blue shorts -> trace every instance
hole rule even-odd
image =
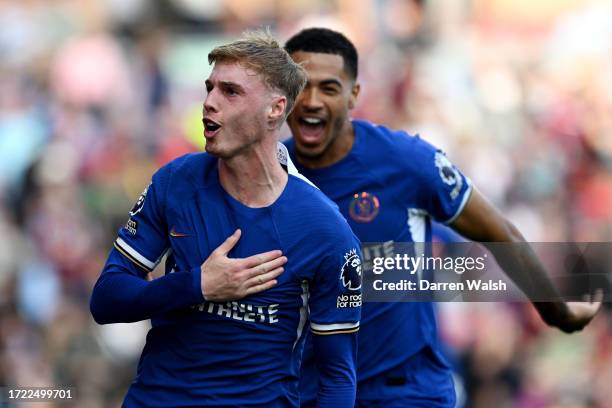
[[[390,371],[379,377],[358,383],[356,408],[375,408],[379,407],[398,408],[402,407],[454,408],[456,401],[454,383],[451,370],[440,353],[429,346],[426,346],[413,356],[401,367]]]

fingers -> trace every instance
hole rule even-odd
[[[585,294],[583,297],[583,301],[587,303],[589,303],[588,308],[596,311],[600,308],[603,301],[603,291],[601,288],[596,290],[594,294]]]
[[[268,252],[257,254],[243,259],[242,262],[245,269],[256,267],[260,265],[273,260],[282,256],[282,251],[278,250],[274,250]],[[283,264],[287,261],[285,256],[285,261]],[[266,268],[269,270],[272,268]]]
[[[287,257],[282,256],[277,258],[276,258],[264,263],[260,264],[249,269],[246,272],[247,279],[255,277],[259,275],[263,275],[270,271],[274,270],[284,265],[287,261]]]
[[[214,252],[221,255],[226,256],[236,244],[240,238],[241,234],[241,230],[237,229],[234,233],[227,238],[220,246],[216,248]]]
[[[258,274],[250,278],[245,281],[245,286],[247,289],[251,287],[261,285],[266,283],[271,280],[273,280],[279,276],[284,272],[284,267],[277,267],[265,273]]]
[[[246,291],[246,295],[244,296],[247,296],[267,290],[273,287],[277,284],[277,280],[271,280],[264,283],[249,287]]]
[[[603,296],[603,291],[601,288],[596,290],[592,300],[594,302],[592,303],[600,304],[603,302],[604,294]]]
[[[590,304],[588,305],[591,316],[594,316],[600,309],[602,305],[603,299],[603,290],[601,289],[597,289],[594,294],[589,296],[589,300]]]

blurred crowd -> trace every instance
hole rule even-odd
[[[318,25],[339,29],[355,42],[359,50],[362,93],[353,115],[416,133],[440,147],[517,226],[533,242],[612,242],[612,39],[612,1],[595,0],[363,0],[204,0],[124,0],[0,0],[0,317],[0,385],[72,387],[76,398],[64,406],[95,408],[118,406],[132,378],[148,324],[97,326],[89,316],[88,297],[118,230],[126,221],[127,213],[157,167],[184,153],[203,149],[201,107],[205,93],[203,82],[210,70],[206,57],[214,45],[237,37],[243,29],[269,25],[282,41],[303,27]],[[545,327],[528,304],[445,303],[439,305],[441,333],[456,371],[459,407],[612,407],[612,313],[605,309],[582,334],[566,336]]]

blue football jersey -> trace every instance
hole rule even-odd
[[[124,322],[151,318],[151,325],[138,366],[136,379],[130,387],[124,403],[125,407],[186,406],[294,407],[299,405],[298,378],[305,334],[310,330],[317,335],[337,334],[354,338],[359,326],[361,299],[361,267],[359,243],[334,203],[304,178],[291,172],[285,189],[271,206],[260,208],[247,207],[227,193],[219,183],[218,160],[205,153],[195,153],[176,159],[160,169],[130,212],[130,218],[121,230],[92,296],[92,312],[101,323],[117,321],[118,313]],[[243,235],[228,256],[241,258],[280,248],[288,261],[276,287],[237,301],[220,303],[203,301],[200,283],[200,266],[215,249],[239,227]],[[133,292],[139,297],[130,303],[120,296],[113,302],[113,291],[124,290],[111,282],[113,275],[124,274],[127,269],[135,276],[132,281],[121,281],[122,286],[146,287],[147,295],[140,289]],[[148,283],[142,279],[162,258],[166,253],[165,276]],[[349,358],[341,363],[351,366]]]
[[[448,159],[443,152],[435,148],[417,136],[411,136],[401,131],[393,131],[383,126],[377,126],[365,121],[354,120],[355,141],[351,151],[339,161],[325,168],[309,169],[302,166],[295,160],[294,142],[291,138],[286,144],[298,170],[335,202],[357,236],[364,243],[379,243],[362,247],[365,263],[375,257],[390,256],[386,252],[391,242],[431,242],[431,219],[448,224],[458,216],[467,202],[471,191],[471,182]],[[372,380],[403,375],[402,368],[413,355],[426,347],[431,347],[443,365],[444,361],[439,352],[434,305],[428,302],[385,303],[367,302],[363,304],[361,326],[358,341],[358,399],[378,399],[380,390],[367,385]],[[312,352],[306,344],[302,393],[304,400],[312,399],[316,384],[309,358]]]

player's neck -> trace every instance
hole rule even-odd
[[[338,135],[322,153],[318,156],[313,157],[305,156],[301,156],[296,150],[296,155],[298,162],[306,168],[315,169],[331,166],[341,160],[348,155],[352,148],[355,140],[354,128],[351,121],[347,119],[344,124]]]
[[[278,161],[276,154],[276,141],[270,139],[253,146],[233,158],[219,160],[219,177],[221,185],[227,193],[246,206],[254,208],[266,207],[272,204],[280,196],[288,181],[288,176]]]

